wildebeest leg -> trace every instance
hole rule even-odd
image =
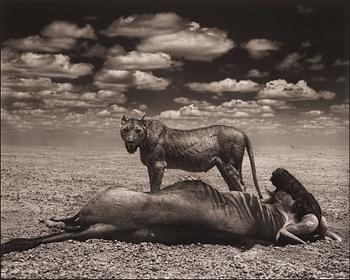
[[[51,234],[46,236],[34,238],[20,238],[11,240],[1,245],[1,255],[15,251],[22,251],[37,247],[42,244],[57,242],[60,242],[71,239],[75,240],[84,241],[88,239],[98,238],[103,239],[114,239],[116,234],[120,231],[118,229],[116,226],[108,224],[96,224],[86,229],[84,229],[79,232],[68,232]]]
[[[49,219],[50,221],[55,222],[63,222],[65,224],[77,224],[78,222],[79,217],[80,213],[78,212],[72,216],[66,217],[53,217]]]
[[[163,177],[165,171],[166,163],[161,161],[157,161],[156,163],[150,166],[148,166],[148,170],[150,182],[151,191],[152,193],[156,193],[159,192],[161,185]]]
[[[239,177],[237,170],[232,166],[230,165],[225,165],[221,159],[216,157],[215,160],[216,165],[220,173],[228,186],[230,191],[242,191],[242,186],[240,185],[238,177]]]

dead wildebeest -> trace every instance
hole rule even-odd
[[[291,195],[284,191],[275,191],[268,203],[264,203],[257,197],[251,194],[242,192],[221,192],[200,180],[185,180],[164,188],[157,193],[145,193],[132,191],[124,188],[109,188],[92,199],[73,217],[61,219],[52,219],[49,223],[60,227],[64,232],[36,238],[26,238],[14,239],[1,245],[1,255],[14,251],[23,251],[47,243],[64,241],[70,239],[83,241],[89,239],[111,239],[130,242],[156,242],[168,244],[190,243],[194,242],[211,243],[230,243],[234,244],[243,239],[263,240],[272,243],[278,242],[281,236],[289,243],[306,243],[299,237],[307,235],[313,236],[319,225],[317,217],[310,212],[299,219],[293,214],[293,205],[294,201]],[[327,229],[325,219],[321,218],[325,230],[324,235],[336,240],[342,240],[338,236]]]
[[[160,121],[149,119],[145,120],[143,116],[141,119],[131,118],[127,120],[123,115],[121,122],[121,136],[125,143],[126,148],[129,153],[134,153],[139,147],[141,162],[147,166],[150,180],[151,192],[158,192],[161,186],[164,173],[166,168],[175,169],[179,169],[191,172],[206,172],[216,166],[228,186],[230,190],[240,191],[244,190],[244,183],[242,177],[242,165],[245,149],[247,150],[250,161],[254,183],[260,199],[262,195],[258,184],[252,147],[248,136],[242,131],[233,127],[221,125],[215,125],[208,127],[186,130],[173,129],[166,126]]]

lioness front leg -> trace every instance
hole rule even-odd
[[[149,166],[148,167],[148,171],[149,175],[151,192],[154,193],[159,192],[161,185],[163,177],[165,171],[166,163],[163,161],[156,161],[155,163]]]

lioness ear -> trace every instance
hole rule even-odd
[[[124,114],[121,119],[121,126],[124,125],[124,124],[127,120]]]
[[[144,126],[145,124],[146,126],[146,120],[143,119],[146,117],[146,113],[140,120]]]

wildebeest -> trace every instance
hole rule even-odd
[[[221,192],[200,180],[186,180],[164,188],[157,193],[145,193],[132,191],[121,187],[107,189],[86,203],[78,213],[72,217],[61,219],[54,219],[48,222],[62,228],[64,232],[51,234],[43,237],[14,239],[1,245],[1,255],[14,251],[23,251],[47,243],[64,241],[70,239],[83,241],[89,239],[112,239],[130,242],[158,242],[168,244],[199,242],[220,243],[235,243],[239,240],[245,239],[264,240],[271,243],[279,242],[281,235],[290,243],[305,243],[301,236],[314,236],[319,224],[317,217],[310,212],[299,219],[292,213],[294,201],[291,195],[284,191],[275,191],[268,203],[264,203],[257,197],[248,193],[234,191],[230,192]],[[336,240],[342,240],[338,236],[328,230],[325,220],[322,216],[321,222],[325,231],[325,235]]]
[[[125,143],[126,148],[129,153],[134,153],[139,147],[141,162],[147,166],[149,175],[151,191],[158,192],[161,186],[164,173],[166,168],[175,169],[180,169],[192,172],[206,172],[216,166],[227,184],[230,190],[240,191],[244,190],[244,183],[242,177],[242,165],[245,148],[247,150],[250,161],[254,183],[260,199],[262,196],[257,179],[256,170],[251,142],[246,134],[242,131],[233,127],[221,125],[185,130],[172,129],[164,125],[161,121],[149,119],[145,120],[144,117],[140,119],[131,118],[127,120],[123,115],[121,122],[121,136]]]

